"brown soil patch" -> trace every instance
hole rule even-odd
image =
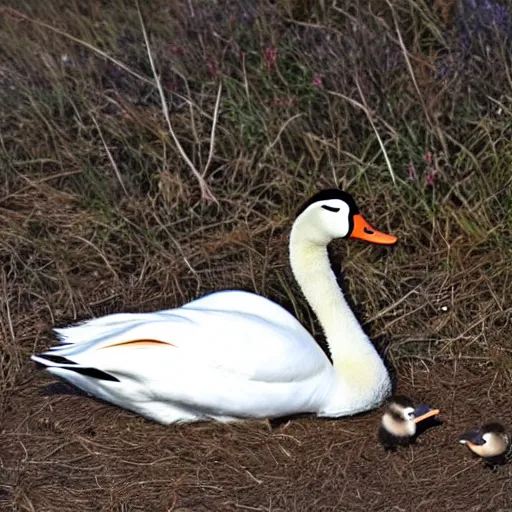
[[[399,392],[427,401],[441,409],[444,423],[425,432],[416,445],[394,453],[385,453],[375,439],[381,411],[336,421],[302,417],[268,427],[264,422],[257,421],[234,425],[198,424],[163,427],[111,406],[78,394],[27,365],[25,383],[12,390],[4,407],[4,419],[0,438],[2,471],[0,501],[3,510],[72,511],[110,510],[139,511],[181,510],[206,511],[216,510],[303,511],[337,510],[344,511],[393,510],[402,511],[450,510],[455,511],[512,510],[512,498],[509,491],[512,470],[507,465],[494,472],[487,469],[457,442],[457,436],[467,427],[489,419],[497,419],[512,425],[512,399],[508,390],[482,367],[454,362],[429,366],[421,362],[403,363],[400,369]]]

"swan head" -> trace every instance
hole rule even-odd
[[[391,245],[397,241],[396,237],[379,231],[371,226],[360,213],[357,204],[350,194],[340,189],[327,189],[314,194],[298,211],[294,228],[300,228],[303,238],[315,245],[326,245],[335,238],[354,238],[376,244]]]
[[[502,424],[496,423],[488,423],[478,427],[474,427],[463,433],[460,437],[459,442],[467,446],[472,452],[478,456],[488,460],[495,459],[493,462],[498,464],[505,462],[505,457],[508,453],[511,447],[511,441]],[[503,461],[498,460],[503,456]]]
[[[415,403],[407,397],[400,396],[396,396],[388,402],[386,410],[382,417],[379,433],[380,440],[386,449],[392,448],[398,445],[406,445],[412,442],[418,433],[418,425],[429,418],[433,418],[440,413],[439,409],[432,408],[428,405],[420,403]]]

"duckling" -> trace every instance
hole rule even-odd
[[[493,468],[508,463],[512,457],[512,448],[510,436],[506,432],[504,426],[496,422],[484,424],[480,427],[473,427],[460,436],[459,442],[466,445],[474,454],[482,458],[486,466]]]
[[[406,446],[410,444],[414,444],[419,433],[418,428],[418,424],[428,418],[434,418],[440,413],[439,409],[435,409],[425,404],[416,404],[408,398],[403,396],[396,396],[388,402],[386,411],[383,415],[379,431],[379,440],[386,451],[389,450],[396,451],[398,446]]]

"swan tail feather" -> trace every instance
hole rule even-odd
[[[32,355],[31,359],[41,366],[53,373],[51,369],[61,369],[94,379],[113,382],[120,382],[118,378],[106,372],[93,367],[81,365],[78,364],[73,361],[62,356],[56,355],[49,353],[44,353],[39,355]]]

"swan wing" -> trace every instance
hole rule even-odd
[[[145,314],[114,315],[82,324],[62,331],[66,343],[31,358],[45,366],[53,374],[96,396],[165,424],[212,418],[223,422],[241,418],[280,416],[300,412],[313,412],[319,410],[332,384],[333,369],[328,359],[312,337],[291,314],[271,301],[245,292],[221,292],[177,309]]]
[[[54,329],[58,340],[63,344],[80,344],[125,329],[134,323],[147,321],[152,322],[159,318],[163,320],[176,313],[185,310],[222,311],[226,313],[230,312],[240,314],[257,315],[273,323],[286,327],[295,328],[298,321],[292,315],[279,305],[261,296],[248,292],[236,290],[227,290],[209,294],[179,307],[150,313],[116,313],[85,321],[72,326]]]
[[[191,302],[180,308],[151,313],[111,315],[58,331],[65,344],[51,349],[45,354],[61,357],[81,365],[95,368],[113,375],[130,375],[134,378],[144,378],[165,361],[173,367],[176,361],[193,371],[220,370],[241,376],[247,379],[266,382],[279,382],[302,381],[323,371],[330,364],[324,353],[306,329],[285,309],[265,298],[248,292],[228,291],[215,293]]]

